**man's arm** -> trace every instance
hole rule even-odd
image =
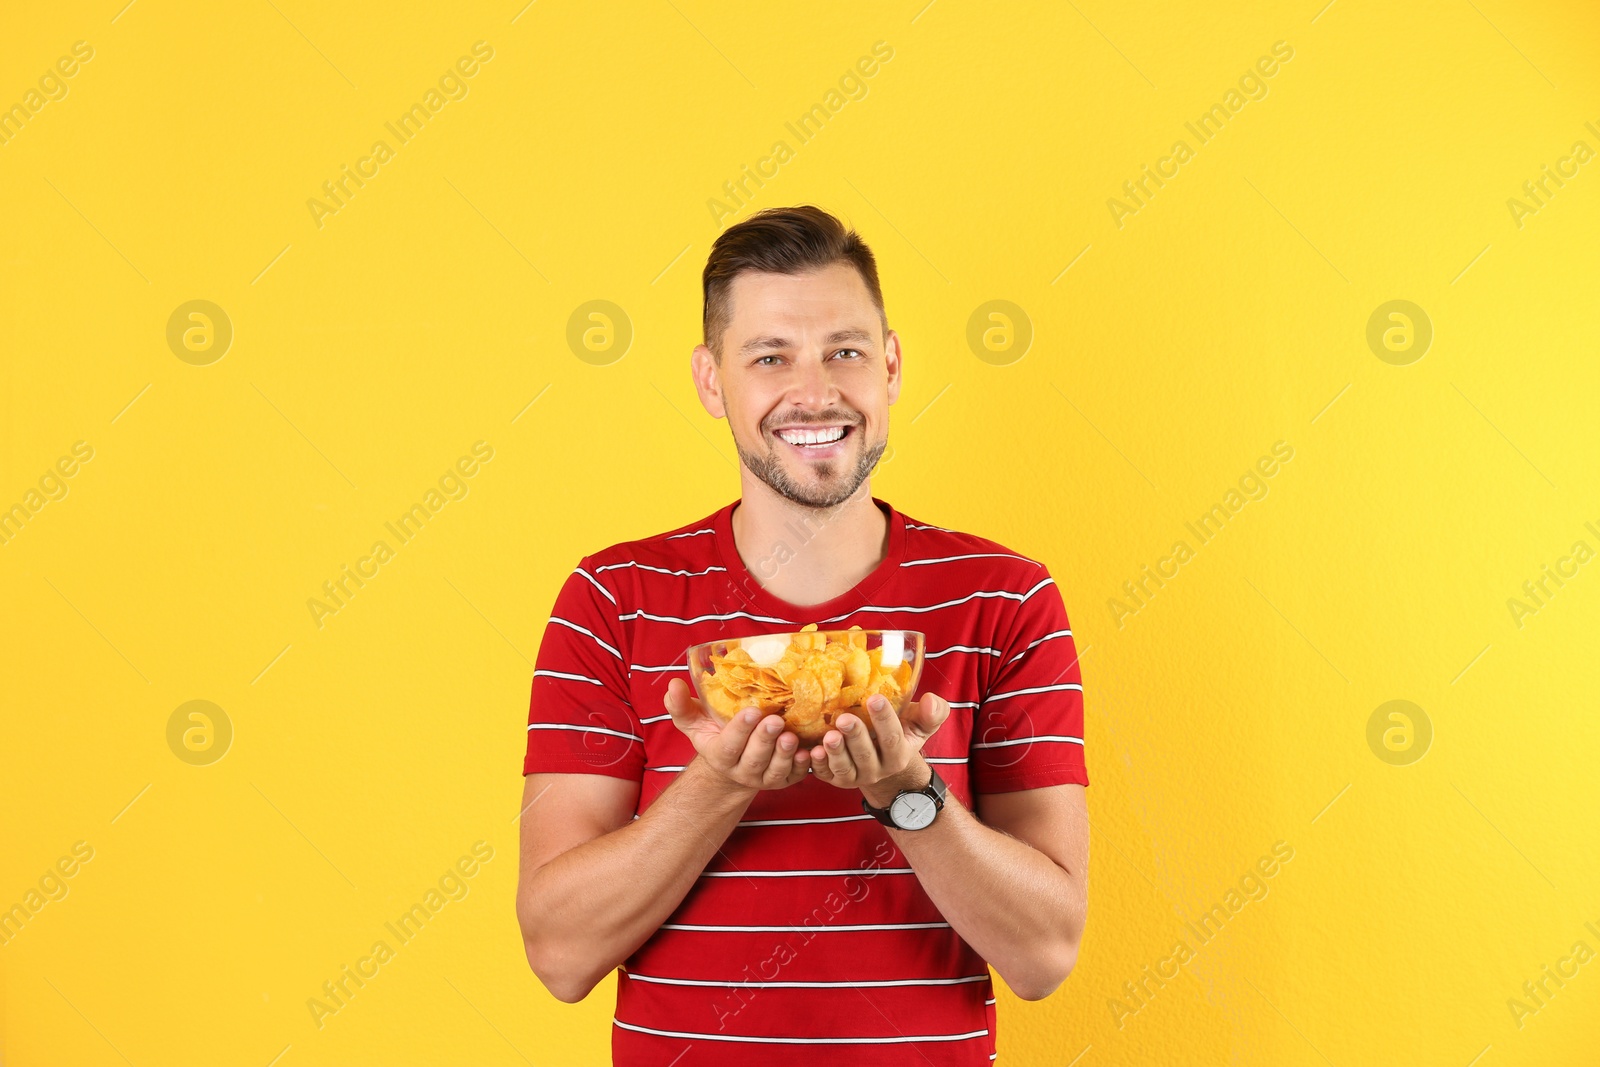
[[[1089,832],[1084,786],[1064,785],[975,796],[976,814],[966,808],[952,792],[947,793],[944,806],[931,825],[917,832],[886,828],[936,907],[961,937],[998,972],[1012,991],[1025,1000],[1040,1000],[1056,990],[1074,968],[1086,921]],[[886,790],[867,787],[861,791],[874,806],[885,807],[901,786]],[[926,785],[930,772],[923,768],[916,777],[916,786]]]
[[[1086,919],[1089,830],[1083,785],[1065,784],[1040,788],[974,795],[982,820],[947,791],[943,809],[929,827],[911,832],[886,827],[939,911],[963,939],[999,972],[1011,990],[1026,1000],[1043,999],[1062,983],[1075,965]],[[844,714],[813,753],[814,771],[824,780],[845,788],[858,787],[870,805],[886,808],[901,789],[920,789],[929,783],[932,770],[921,754],[923,744],[949,716],[948,702],[928,693],[897,716],[879,696],[868,702],[876,739],[869,737],[858,715]]]
[[[633,819],[639,783],[599,774],[536,773],[525,776],[517,912],[529,964],[542,983],[561,1001],[575,1004],[653,934],[678,906],[740,818],[756,791],[735,786],[696,757],[637,820]]]
[[[635,821],[639,782],[601,774],[533,773],[525,775],[517,913],[529,964],[544,985],[561,1001],[575,1003],[644,943],[680,904],[759,790],[783,788],[805,776],[809,760],[779,716],[746,711],[724,726],[688,695],[687,685],[674,678],[665,705],[695,744],[697,755]]]

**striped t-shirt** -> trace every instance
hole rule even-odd
[[[583,559],[560,591],[541,643],[533,679],[524,772],[600,773],[640,782],[640,814],[697,753],[663,707],[668,679],[688,676],[684,652],[690,645],[719,638],[796,630],[808,622],[825,629],[916,629],[926,634],[925,665],[915,697],[931,691],[950,701],[952,713],[925,745],[923,754],[970,810],[974,795],[1088,781],[1084,754],[1082,689],[1074,641],[1060,592],[1045,566],[983,538],[919,522],[872,498],[889,519],[887,556],[858,586],[827,602],[799,608],[766,591],[737,552],[730,519],[738,501],[678,530],[613,546]],[[995,1057],[995,999],[987,964],[945,921],[883,826],[861,811],[859,794],[809,776],[784,789],[761,791],[676,911],[619,969],[612,1060],[620,1065],[720,1064],[814,1065],[817,1057],[853,1064],[986,1065]],[[769,574],[786,549],[753,568]],[[809,535],[796,525],[796,545]]]

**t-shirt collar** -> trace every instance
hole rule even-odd
[[[769,592],[744,564],[734,537],[731,517],[740,500],[731,501],[713,516],[716,545],[735,597],[759,614],[774,616],[797,623],[814,622],[848,614],[871,602],[871,598],[899,569],[904,559],[906,535],[904,515],[885,501],[873,496],[872,501],[888,518],[888,543],[886,555],[876,568],[848,591],[826,602],[805,606],[794,605]],[[794,539],[799,540],[805,530],[797,524]]]

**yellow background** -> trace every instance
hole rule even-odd
[[[1520,1027],[1506,1002],[1600,926],[1594,698],[1600,564],[1588,563],[1519,628],[1506,603],[1600,524],[1595,425],[1600,162],[1590,162],[1519,228],[1506,202],[1600,125],[1596,11],[1576,2],[1110,4],[831,3],[782,12],[749,3],[322,5],[289,0],[231,5],[112,0],[14,11],[0,45],[0,105],[17,101],[80,39],[95,55],[0,151],[5,216],[0,507],[17,503],[78,440],[95,454],[0,552],[5,638],[0,908],[17,902],[80,840],[95,854],[1,952],[6,1064],[592,1064],[608,1059],[611,980],[578,1007],[552,1000],[526,968],[513,918],[520,763],[531,663],[555,592],[582,553],[701,517],[738,492],[731,441],[697,405],[686,368],[700,318],[699,270],[720,227],[707,202],[784,139],[793,155],[739,210],[814,201],[856,225],[875,248],[908,379],[874,491],[916,518],[985,535],[1048,562],[1061,585],[1084,654],[1093,846],[1089,927],[1077,971],[1043,1003],[999,994],[1001,1063],[1542,1066],[1591,1062],[1600,1029],[1600,962],[1591,961]],[[469,886],[320,1030],[305,1006],[480,839],[495,850]],[[305,606],[479,440],[495,452],[453,500],[320,629]],[[494,57],[320,229],[306,205],[480,39]],[[1108,605],[1281,439],[1295,457],[1137,613],[1118,622]],[[195,367],[167,347],[168,316],[196,298],[224,308],[235,337],[221,360]],[[1423,359],[1395,367],[1367,347],[1368,317],[1396,298],[1424,308],[1435,334]],[[235,737],[220,762],[190,766],[166,742],[173,710],[197,698],[223,708]],[[1423,708],[1434,737],[1422,760],[1391,766],[1367,745],[1368,718],[1395,698]],[[1024,309],[1033,344],[1007,366],[980,361],[966,340],[973,310],[998,298]],[[579,360],[566,341],[569,315],[596,298],[623,308],[634,335],[608,366]],[[1295,855],[1206,947],[1184,931],[1281,840]],[[1295,52],[1208,145],[1184,131],[1280,40]],[[881,40],[894,54],[807,144],[786,130]],[[1196,155],[1120,229],[1106,203],[1182,137]],[[1120,1027],[1109,1002],[1182,939],[1195,958]]]

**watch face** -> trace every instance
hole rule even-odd
[[[903,829],[911,830],[924,828],[932,822],[937,812],[937,808],[932,798],[922,793],[913,793],[897,797],[890,808],[890,815],[896,825]]]

